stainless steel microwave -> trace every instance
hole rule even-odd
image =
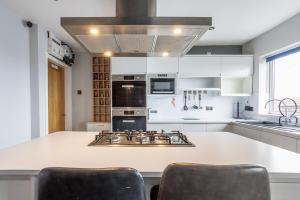
[[[148,94],[152,95],[169,94],[176,94],[177,82],[177,74],[155,74],[151,75],[148,75]]]

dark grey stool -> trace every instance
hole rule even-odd
[[[61,168],[46,168],[39,173],[38,180],[38,200],[145,200],[144,181],[140,173],[133,169],[127,168],[118,168],[96,169],[83,169]]]
[[[166,168],[163,174],[159,188],[158,196],[158,200],[270,200],[270,196],[269,179],[268,174],[265,168],[257,166],[244,165],[230,166],[217,166],[193,164],[172,164]]]

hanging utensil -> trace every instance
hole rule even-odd
[[[188,98],[187,105],[188,107],[191,106],[191,99],[192,91],[188,91]]]
[[[184,91],[184,105],[183,110],[187,111],[188,110],[187,103],[187,91]]]
[[[202,97],[202,91],[198,91],[198,97],[199,105],[199,109],[202,109],[201,103]]]
[[[193,109],[198,109],[198,106],[196,104],[196,99],[197,91],[193,91],[193,103],[194,101]]]

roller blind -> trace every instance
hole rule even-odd
[[[277,59],[288,56],[292,54],[300,52],[300,46],[280,53],[267,57],[266,60],[267,62],[271,62]]]

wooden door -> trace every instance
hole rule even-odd
[[[56,65],[49,60],[48,63],[48,114],[49,134],[59,131],[64,131],[65,129],[65,101],[64,80],[64,70],[63,68]]]

